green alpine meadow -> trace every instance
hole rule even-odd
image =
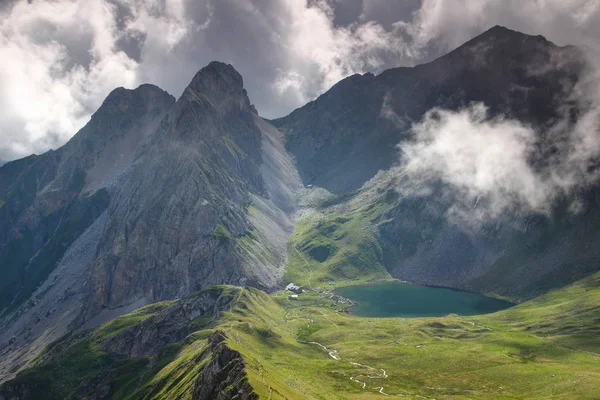
[[[85,398],[100,388],[106,397],[127,399],[256,398],[287,399],[373,399],[385,395],[413,398],[499,399],[524,398],[569,398],[596,399],[600,376],[597,366],[600,349],[597,315],[600,304],[600,275],[595,275],[503,311],[479,316],[449,315],[429,318],[375,318],[352,316],[340,311],[347,307],[329,299],[331,292],[308,292],[291,301],[283,290],[271,294],[249,287],[218,286],[173,302],[157,303],[120,317],[95,329],[83,331],[61,339],[35,360],[34,365],[3,386],[3,394],[7,399],[18,393],[42,399]],[[208,309],[207,313],[176,326],[173,322],[183,306],[200,302]],[[218,379],[217,391],[199,398],[200,383]],[[144,340],[155,340],[151,354],[131,350],[145,347]]]
[[[600,3],[587,0],[528,2],[313,0],[163,0],[10,0],[0,5],[0,274],[0,400],[326,400],[402,398],[420,400],[600,400],[600,51]]]

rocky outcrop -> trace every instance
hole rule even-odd
[[[167,307],[156,314],[129,328],[122,331],[108,339],[99,341],[100,348],[108,353],[125,357],[154,357],[164,348],[168,345],[182,340],[193,331],[193,321],[204,316],[210,316],[209,320],[218,318],[220,313],[233,299],[232,295],[222,294],[222,290],[212,289],[182,299]]]
[[[211,354],[211,360],[202,370],[195,382],[192,398],[196,400],[254,400],[258,398],[248,380],[246,374],[244,361],[240,353],[228,347],[224,341],[228,338],[223,331],[215,331],[208,339],[209,350]]]
[[[98,328],[66,336],[46,349],[38,359],[34,367],[26,370],[14,379],[0,386],[0,400],[59,399],[103,399],[120,398],[126,389],[133,398],[170,398],[169,391],[174,390],[196,399],[258,399],[246,376],[244,361],[240,353],[227,346],[225,333],[218,330],[201,339],[196,331],[208,328],[212,322],[217,323],[222,312],[230,310],[247,289],[231,287],[215,287],[172,302],[154,304],[114,320]],[[173,381],[180,382],[181,372],[191,376],[184,391],[180,385],[172,385]],[[165,367],[164,379],[153,379],[153,374]],[[173,361],[178,367],[173,371],[167,366]],[[162,396],[152,397],[160,392]],[[192,356],[195,349],[200,349]]]
[[[0,346],[4,363],[0,363],[0,381],[36,356],[49,343],[66,333],[71,322],[76,318],[87,289],[86,280],[99,243],[109,203],[138,158],[150,135],[174,102],[174,98],[154,85],[144,85],[135,90],[115,89],[83,128],[66,144],[58,150],[7,163],[0,168],[0,272],[3,278],[0,284]]]
[[[254,230],[248,216],[253,197],[268,199],[269,194],[261,170],[264,158],[262,147],[263,135],[256,123],[256,114],[246,94],[241,76],[229,65],[216,62],[199,71],[181,97],[161,123],[144,158],[136,166],[109,205],[107,221],[90,277],[90,282],[95,289],[87,301],[84,319],[90,318],[106,309],[113,309],[143,298],[147,302],[180,297],[195,290],[217,284],[250,284],[271,288],[277,284],[283,262],[276,262],[249,269],[239,254],[238,242]]]
[[[109,181],[118,179],[135,157],[143,142],[142,138],[155,128],[175,99],[155,86],[145,85],[135,90],[116,89],[108,97],[86,126],[66,144],[58,150],[8,163],[0,169],[0,263],[3,280],[0,286],[0,311],[13,310],[28,298],[39,284],[43,282],[69,247],[107,208]],[[95,172],[101,170],[102,176]]]

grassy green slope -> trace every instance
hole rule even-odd
[[[600,303],[600,273],[566,288],[553,291],[537,299],[497,313],[473,317],[450,315],[440,318],[361,318],[336,311],[342,306],[314,292],[302,294],[299,300],[288,300],[287,293],[279,292],[272,295],[250,288],[226,288],[232,301],[218,318],[196,321],[197,329],[180,342],[169,345],[154,359],[115,359],[98,352],[94,344],[142,321],[165,305],[159,304],[120,318],[95,330],[82,341],[72,341],[51,364],[39,366],[18,375],[17,382],[24,384],[49,382],[64,399],[76,392],[63,389],[83,380],[93,383],[100,371],[110,374],[112,398],[171,399],[191,399],[194,381],[207,361],[205,349],[207,337],[217,328],[228,335],[227,346],[243,354],[248,379],[257,395],[265,399],[375,399],[390,395],[400,395],[408,398],[499,399],[596,399],[600,383],[600,344],[598,332]]]
[[[384,264],[383,253],[377,238],[377,223],[383,212],[394,204],[398,194],[392,189],[378,182],[368,186],[360,193],[351,193],[335,196],[317,194],[309,206],[313,211],[301,216],[296,222],[295,232],[289,240],[288,257],[285,280],[313,288],[328,288],[332,284],[339,285],[355,284],[377,280],[392,279]]]
[[[138,378],[139,373],[148,367],[148,359],[119,359],[100,350],[100,343],[111,338],[126,329],[135,326],[169,305],[170,301],[150,305],[118,318],[93,331],[85,331],[57,342],[45,351],[35,362],[35,366],[18,374],[16,378],[8,383],[11,387],[31,387],[31,397],[24,398],[55,399],[62,399],[76,397],[86,392],[86,386],[98,381],[103,378],[115,385],[108,391],[113,391],[115,395],[122,395],[132,391]]]
[[[261,325],[268,327],[269,335],[259,333],[258,328],[238,330],[235,326],[237,346],[257,372],[250,375],[251,381],[257,389],[269,385],[274,392],[260,391],[266,398],[316,398],[320,399],[383,398],[380,390],[387,394],[409,397],[472,399],[533,399],[566,398],[596,399],[600,380],[600,356],[594,353],[598,348],[598,312],[600,305],[600,273],[562,290],[554,291],[541,298],[495,314],[473,317],[448,316],[441,318],[397,319],[360,318],[339,313],[325,301],[312,294],[303,294],[298,302],[285,299],[283,293],[273,297],[286,312],[274,307],[264,314]],[[298,345],[298,341],[319,343],[327,347],[328,352],[315,344]],[[327,354],[334,349],[338,361]],[[241,324],[252,324],[248,321],[239,320]],[[371,369],[350,362],[368,365]],[[248,315],[249,320],[257,317]]]
[[[288,266],[286,279],[311,287],[321,287],[335,280],[338,284],[389,278],[389,274],[381,263],[381,251],[372,231],[372,227],[359,216],[347,217],[334,214],[314,216],[302,219],[297,225],[295,234],[291,237],[288,254]]]
[[[589,276],[563,289],[552,291],[535,299],[491,316],[490,322],[509,327],[514,330],[520,330],[533,333],[565,347],[593,352],[600,353],[600,272]]]

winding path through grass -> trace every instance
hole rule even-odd
[[[361,384],[363,389],[367,389],[367,383],[356,378],[362,377],[370,379],[387,379],[389,376],[385,369],[372,367],[368,365],[351,361],[344,361],[339,355],[337,350],[331,349],[320,343],[315,341],[304,341],[297,338],[296,340],[300,343],[304,344],[315,345],[327,352],[330,357],[337,361],[341,361],[359,367],[364,368],[372,374],[367,373],[351,376],[349,379],[354,382]],[[383,391],[384,387],[380,386],[373,389],[378,389],[378,393],[386,396],[405,397],[412,397],[421,398],[429,400],[436,400],[419,395],[403,394],[391,395]],[[314,320],[303,317],[296,317],[290,319],[305,319],[309,321],[307,328]],[[291,308],[287,312],[284,316],[284,320],[287,321],[291,313]],[[330,322],[337,327],[339,327],[332,321],[321,311],[321,315],[325,317]],[[379,370],[383,373],[374,375],[370,371],[376,371]]]
[[[381,370],[382,374],[373,375],[367,374],[361,374],[349,377],[349,379],[354,382],[361,384],[363,389],[367,390],[367,386],[366,382],[358,380],[357,377],[364,377],[370,379],[387,379],[389,376],[385,370],[386,369],[372,367],[368,365],[355,362],[342,360],[341,356],[338,355],[338,351],[334,349],[331,349],[318,342],[312,341],[309,342],[298,339],[298,342],[305,344],[317,345],[329,354],[330,357],[337,361],[345,362],[352,365],[364,368],[369,371]],[[436,400],[436,399],[414,394],[389,394],[384,392],[384,386],[380,386],[373,389],[378,389],[378,393],[386,396],[401,397],[411,397],[420,398],[428,400]]]

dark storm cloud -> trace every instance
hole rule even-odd
[[[268,117],[281,116],[310,100],[347,75],[418,63],[444,52],[495,24],[532,33],[540,33],[562,44],[571,43],[594,46],[600,36],[598,2],[582,0],[550,0],[545,2],[444,0],[402,1],[374,0],[86,0],[59,0],[3,3],[0,7],[0,101],[4,116],[0,121],[0,157],[13,158],[60,145],[81,127],[110,91],[117,86],[134,87],[145,82],[155,83],[176,96],[180,94],[196,71],[214,59],[232,63],[242,74],[251,98],[262,115]]]
[[[142,54],[143,44],[146,38],[146,34],[142,32],[132,30],[119,38],[115,43],[116,47],[120,50],[124,52],[128,57],[134,60],[139,63],[142,61]]]
[[[332,22],[337,26],[347,26],[358,21],[360,16],[363,11],[363,0],[338,0],[331,3],[334,8],[335,12],[335,16]]]
[[[374,21],[363,23],[357,20],[363,8],[354,11],[354,21],[347,20],[337,27],[335,19],[347,5],[340,2],[312,1],[306,4],[299,1],[265,0],[246,2],[225,0],[205,3],[186,2],[186,12],[196,24],[190,33],[171,51],[168,59],[161,54],[152,55],[153,46],[146,45],[147,57],[141,71],[145,80],[155,82],[176,94],[180,93],[185,83],[181,76],[191,77],[199,67],[215,59],[233,64],[243,76],[252,99],[263,116],[274,117],[283,115],[319,94],[343,77],[356,72],[378,71],[401,62],[405,51],[405,45],[392,30],[387,31]],[[178,74],[164,74],[164,70],[175,70]]]
[[[399,21],[407,22],[411,20],[414,12],[415,12],[420,8],[421,2],[420,0],[407,0],[399,1],[377,0],[363,0],[361,6],[361,11],[358,17],[362,20],[366,21],[371,20],[376,21],[385,26],[391,26]]]
[[[189,34],[170,51],[170,56],[166,59],[161,52],[153,53],[152,43],[145,46],[145,57],[153,61],[144,63],[141,69],[143,80],[153,82],[178,95],[198,69],[214,60],[218,60],[233,64],[243,76],[252,99],[257,105],[261,114],[271,116],[280,115],[298,104],[286,103],[271,104],[272,84],[278,73],[278,69],[286,65],[289,55],[282,48],[282,37],[291,22],[281,16],[282,12],[277,1],[259,1],[254,4],[232,0],[223,0],[212,3],[201,3],[193,1],[186,2],[186,13],[195,23]],[[164,71],[178,71],[178,74],[165,74]]]

